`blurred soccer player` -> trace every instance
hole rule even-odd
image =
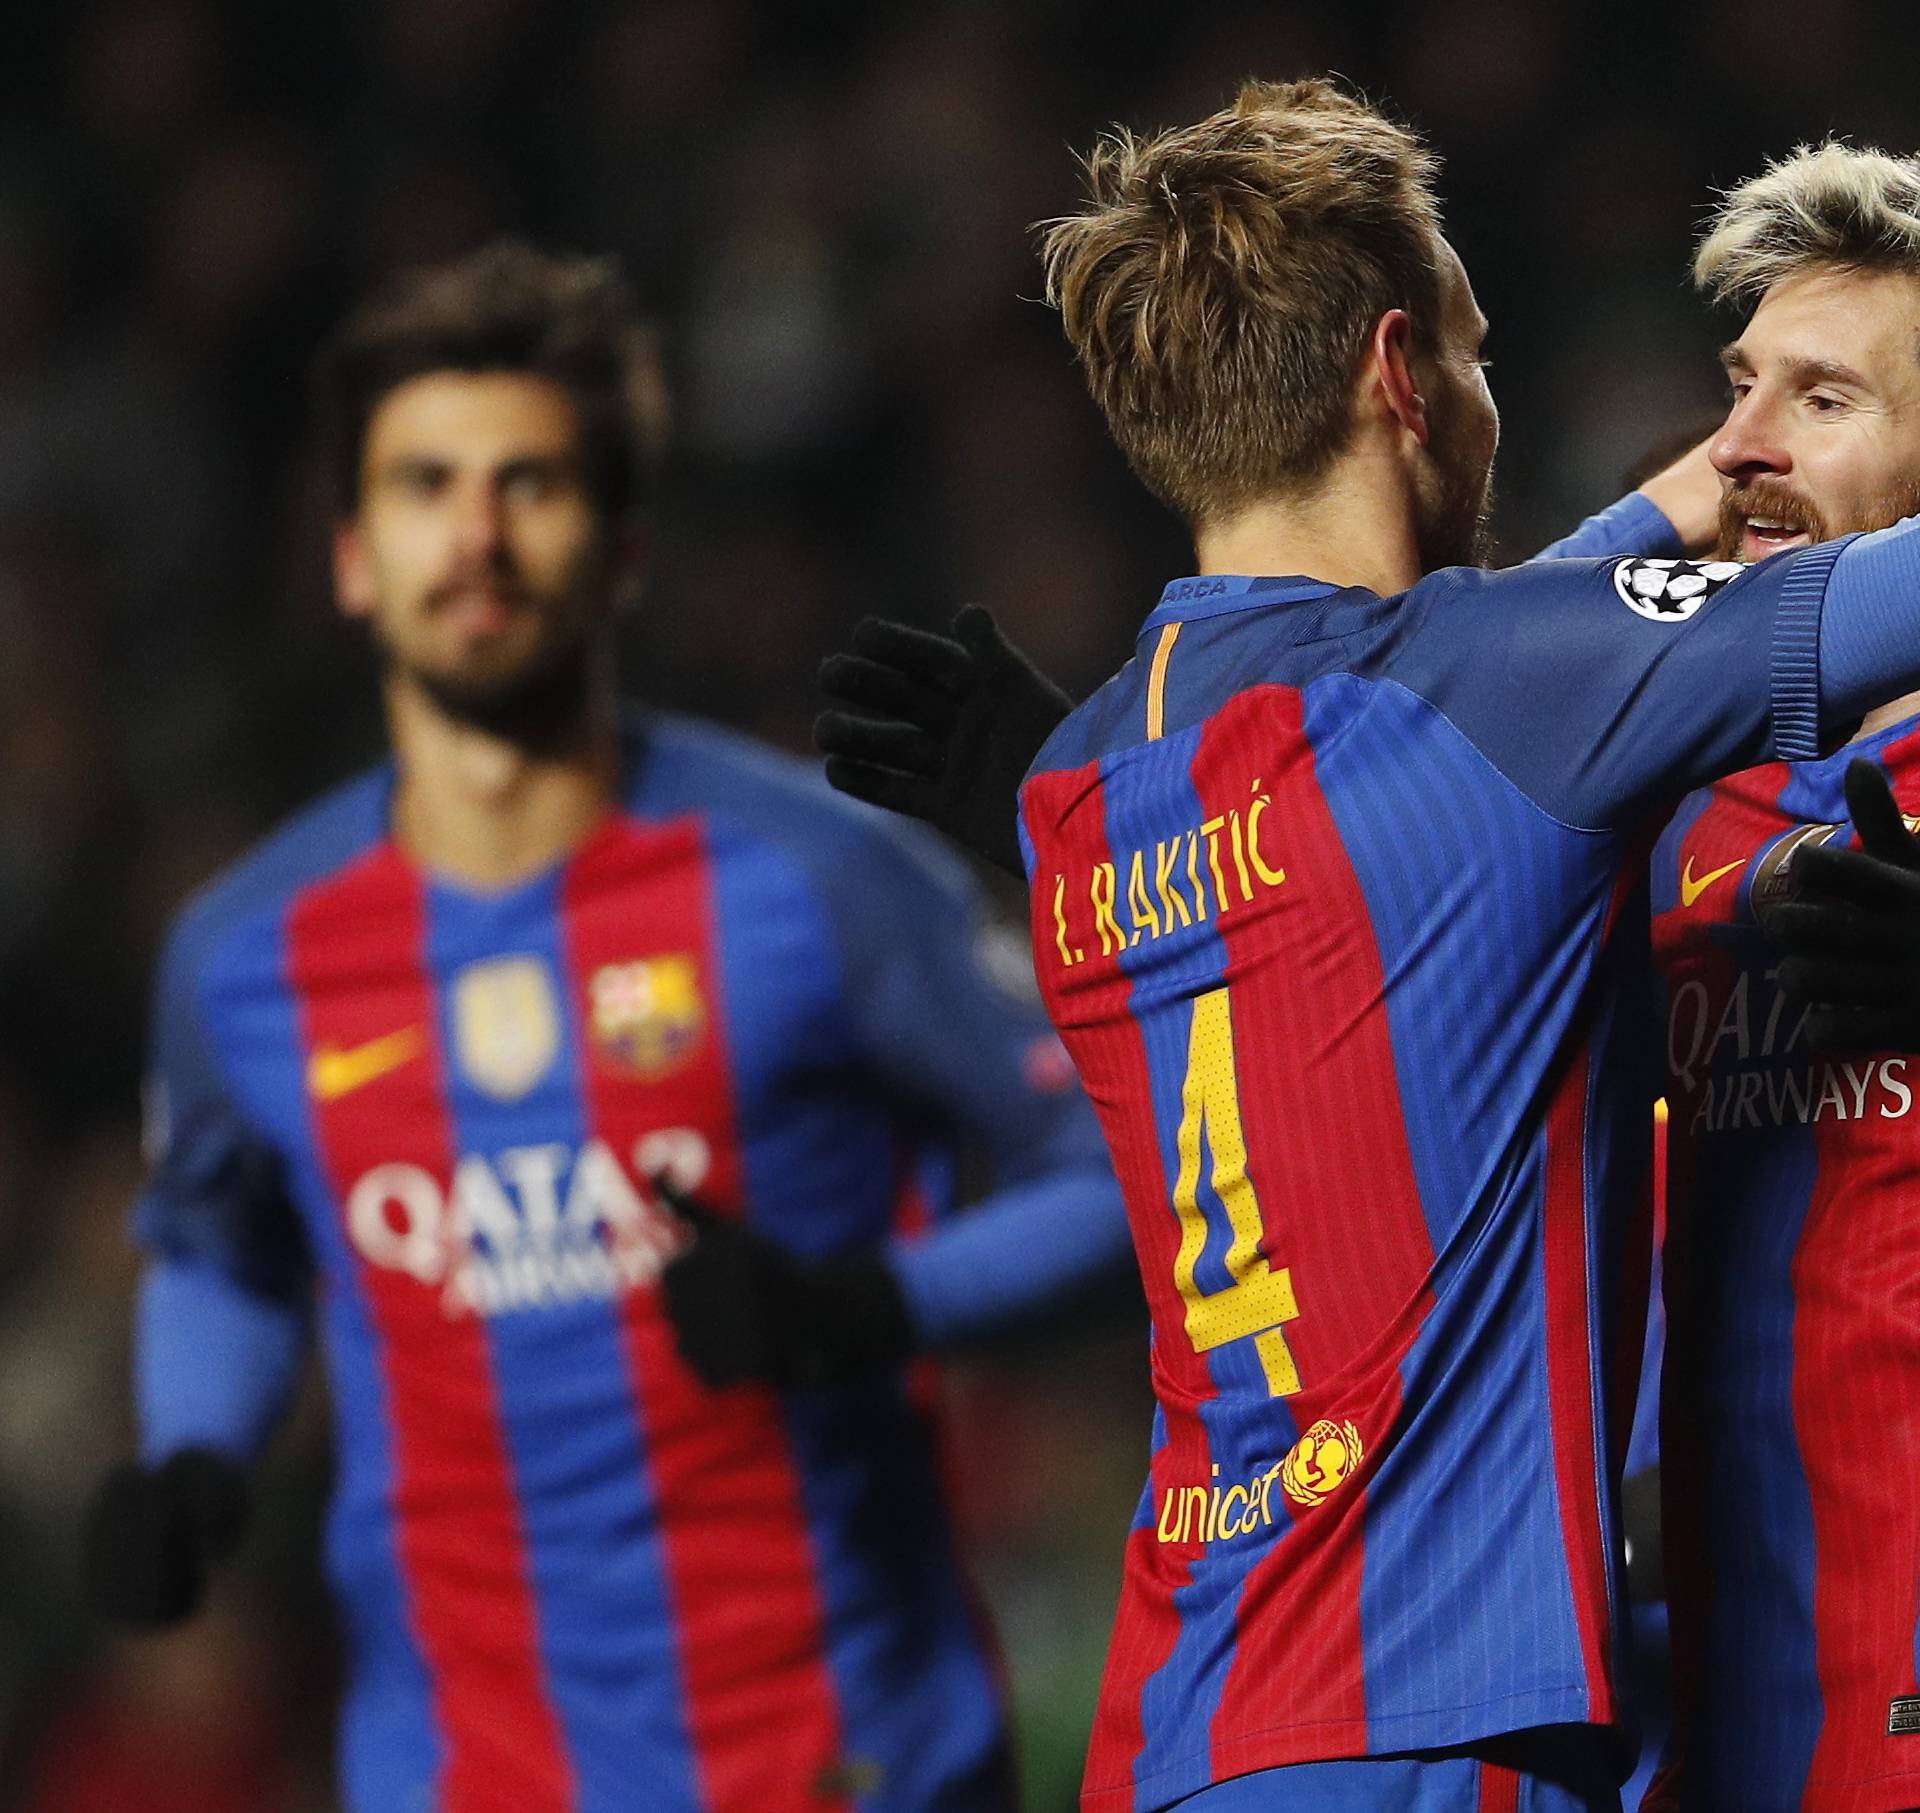
[[[1671,1166],[1665,1433],[1667,1567],[1683,1718],[1680,1769],[1647,1803],[1766,1813],[1799,1807],[1881,1813],[1920,1804],[1920,1316],[1920,1144],[1911,1125],[1918,1021],[1907,1006],[1916,967],[1883,898],[1833,899],[1794,883],[1853,836],[1854,800],[1898,861],[1908,838],[1889,794],[1920,811],[1920,693],[1868,712],[1847,743],[1816,759],[1776,763],[1723,781],[1686,799],[1653,858],[1654,945],[1667,985]],[[1833,144],[1798,152],[1727,196],[1697,254],[1700,287],[1752,313],[1724,356],[1733,403],[1710,453],[1724,480],[1719,554],[1744,562],[1891,525],[1920,508],[1920,163]],[[1798,955],[1785,967],[1761,923],[1791,934]]]
[[[640,567],[657,370],[611,270],[504,245],[408,278],[349,322],[324,362],[322,396],[341,496],[334,565],[341,609],[367,624],[380,650],[394,761],[318,803],[204,892],[175,929],[157,990],[154,1171],[137,1223],[151,1254],[136,1345],[142,1460],[104,1488],[91,1548],[108,1608],[135,1622],[183,1616],[236,1525],[243,1474],[285,1403],[317,1296],[339,1440],[328,1555],[349,1642],[340,1768],[358,1811],[1009,1808],[1004,1710],[947,1531],[927,1418],[901,1371],[906,1353],[1048,1308],[1126,1259],[1124,1216],[1093,1120],[1037,1007],[993,982],[982,904],[955,874],[785,761],[708,726],[616,709],[608,635]],[[961,1135],[988,1146],[1002,1187],[970,1217],[945,1222],[949,1149]],[[701,1205],[693,1247],[664,1205],[661,1195]]]
[[[1920,642],[1886,633],[1890,602],[1920,579],[1920,533],[1804,549],[1756,568],[1661,559],[1544,562],[1503,573],[1430,569],[1473,553],[1497,428],[1478,359],[1484,323],[1437,219],[1430,157],[1412,136],[1324,82],[1247,87],[1236,106],[1184,130],[1106,140],[1089,159],[1090,206],[1047,231],[1048,288],[1115,437],[1145,483],[1192,525],[1200,573],[1166,588],[1131,663],[1052,733],[1020,798],[1042,989],[1100,1113],[1124,1188],[1155,1324],[1154,1466],[1133,1533],[1084,1796],[1090,1809],[1594,1807],[1615,1805],[1618,1622],[1615,1374],[1638,1359],[1616,1292],[1647,1168],[1645,857],[1667,802],[1685,786],[1766,755],[1812,756],[1823,733],[1920,679]],[[827,676],[846,709],[820,726],[839,784],[964,823],[954,806],[1024,683],[977,620],[938,657],[885,631]]]

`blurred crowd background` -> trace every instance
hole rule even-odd
[[[1450,222],[1487,312],[1504,424],[1498,531],[1517,558],[1611,497],[1645,449],[1715,410],[1721,336],[1686,284],[1688,246],[1711,190],[1830,130],[1911,151],[1920,137],[1899,42],[1911,9],[1856,0],[1703,0],[1691,6],[1492,0],[1150,6],[1131,0],[992,0],[886,5],[844,0],[76,0],[10,10],[0,60],[0,1811],[321,1813],[327,1806],[331,1641],[312,1551],[326,1419],[311,1401],[275,1454],[250,1550],[210,1615],[179,1637],[106,1643],[79,1600],[73,1548],[89,1487],[129,1441],[125,1378],[144,986],[159,935],[182,895],[284,812],[377,751],[371,664],[329,609],[322,496],[305,449],[305,365],[348,302],[397,263],[460,252],[500,230],[618,257],[663,327],[677,410],[653,582],[627,638],[633,690],[803,748],[817,661],[869,609],[940,622],[962,599],[985,599],[1043,664],[1079,689],[1108,673],[1187,548],[1107,447],[1039,292],[1030,224],[1076,203],[1073,151],[1109,122],[1178,123],[1225,104],[1240,77],[1339,69],[1427,130],[1445,157]],[[1128,1324],[953,1370],[955,1476],[970,1540],[1010,1650],[1033,1808],[1070,1807],[1147,1434],[1143,1328]]]

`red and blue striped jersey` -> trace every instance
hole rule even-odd
[[[1909,719],[1818,760],[1756,768],[1689,797],[1659,845],[1653,866],[1654,946],[1665,982],[1670,1146],[1667,1357],[1662,1449],[1668,1584],[1684,1722],[1680,1750],[1687,1805],[1752,1813],[1803,1807],[1822,1813],[1883,1813],[1920,1804],[1920,1127],[1912,1112],[1920,1071],[1908,1055],[1865,1053],[1828,1059],[1810,1053],[1754,910],[1783,891],[1785,863],[1805,839],[1849,834],[1842,779],[1852,759],[1878,760],[1907,812],[1920,811],[1920,720]]]
[[[950,863],[783,761],[710,729],[658,718],[628,734],[625,796],[565,862],[523,885],[482,894],[421,872],[389,835],[390,771],[376,772],[305,813],[204,895],[177,927],[160,985],[157,1073],[167,1134],[137,1225],[167,1264],[207,1267],[268,1301],[317,1299],[338,1438],[327,1556],[350,1646],[340,1754],[347,1801],[365,1813],[747,1809],[1002,1808],[1011,1805],[1001,1690],[948,1530],[926,1398],[906,1372],[840,1387],[704,1389],[680,1361],[654,1285],[675,1233],[650,1183],[661,1172],[807,1256],[868,1247],[946,1208],[954,1141],[977,1136],[1013,1190],[1082,1165],[1103,1181],[1115,1246],[1126,1237],[1096,1129],[1038,1006],[982,973],[983,910]],[[1100,1262],[1093,1223],[1071,1266]]]
[[[1218,1780],[1289,1763],[1455,1745],[1524,1728],[1616,1718],[1615,1471],[1639,1348],[1616,1288],[1637,1251],[1643,1292],[1651,1099],[1645,863],[1664,805],[1689,785],[1779,747],[1811,746],[1813,714],[1798,681],[1832,560],[1829,552],[1744,571],[1631,561],[1551,561],[1496,574],[1447,570],[1390,599],[1302,579],[1201,578],[1169,586],[1129,665],[1072,716],[1044,749],[1021,794],[1041,989],[1101,1119],[1125,1196],[1150,1307],[1158,1410],[1086,1777],[1085,1805],[1149,1813]]]

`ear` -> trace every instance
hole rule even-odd
[[[1362,371],[1375,384],[1389,414],[1423,449],[1429,442],[1428,410],[1414,370],[1412,322],[1405,310],[1393,309],[1381,316],[1370,339]]]
[[[374,616],[378,602],[378,589],[372,564],[364,539],[354,521],[347,519],[337,523],[333,532],[332,557],[336,601],[341,612],[350,618],[365,619]]]

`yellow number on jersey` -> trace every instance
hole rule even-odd
[[[1179,1171],[1173,1198],[1183,1232],[1175,1266],[1175,1283],[1186,1306],[1185,1328],[1196,1352],[1205,1352],[1236,1339],[1253,1338],[1273,1396],[1288,1396],[1302,1387],[1282,1326],[1299,1316],[1288,1268],[1272,1268],[1259,1249],[1264,1225],[1248,1167],[1238,1096],[1228,992],[1224,986],[1195,1000],[1178,1141]],[[1232,1284],[1208,1293],[1197,1286],[1194,1273],[1210,1232],[1198,1198],[1203,1132],[1212,1157],[1211,1184],[1225,1207],[1232,1235],[1225,1262]]]

